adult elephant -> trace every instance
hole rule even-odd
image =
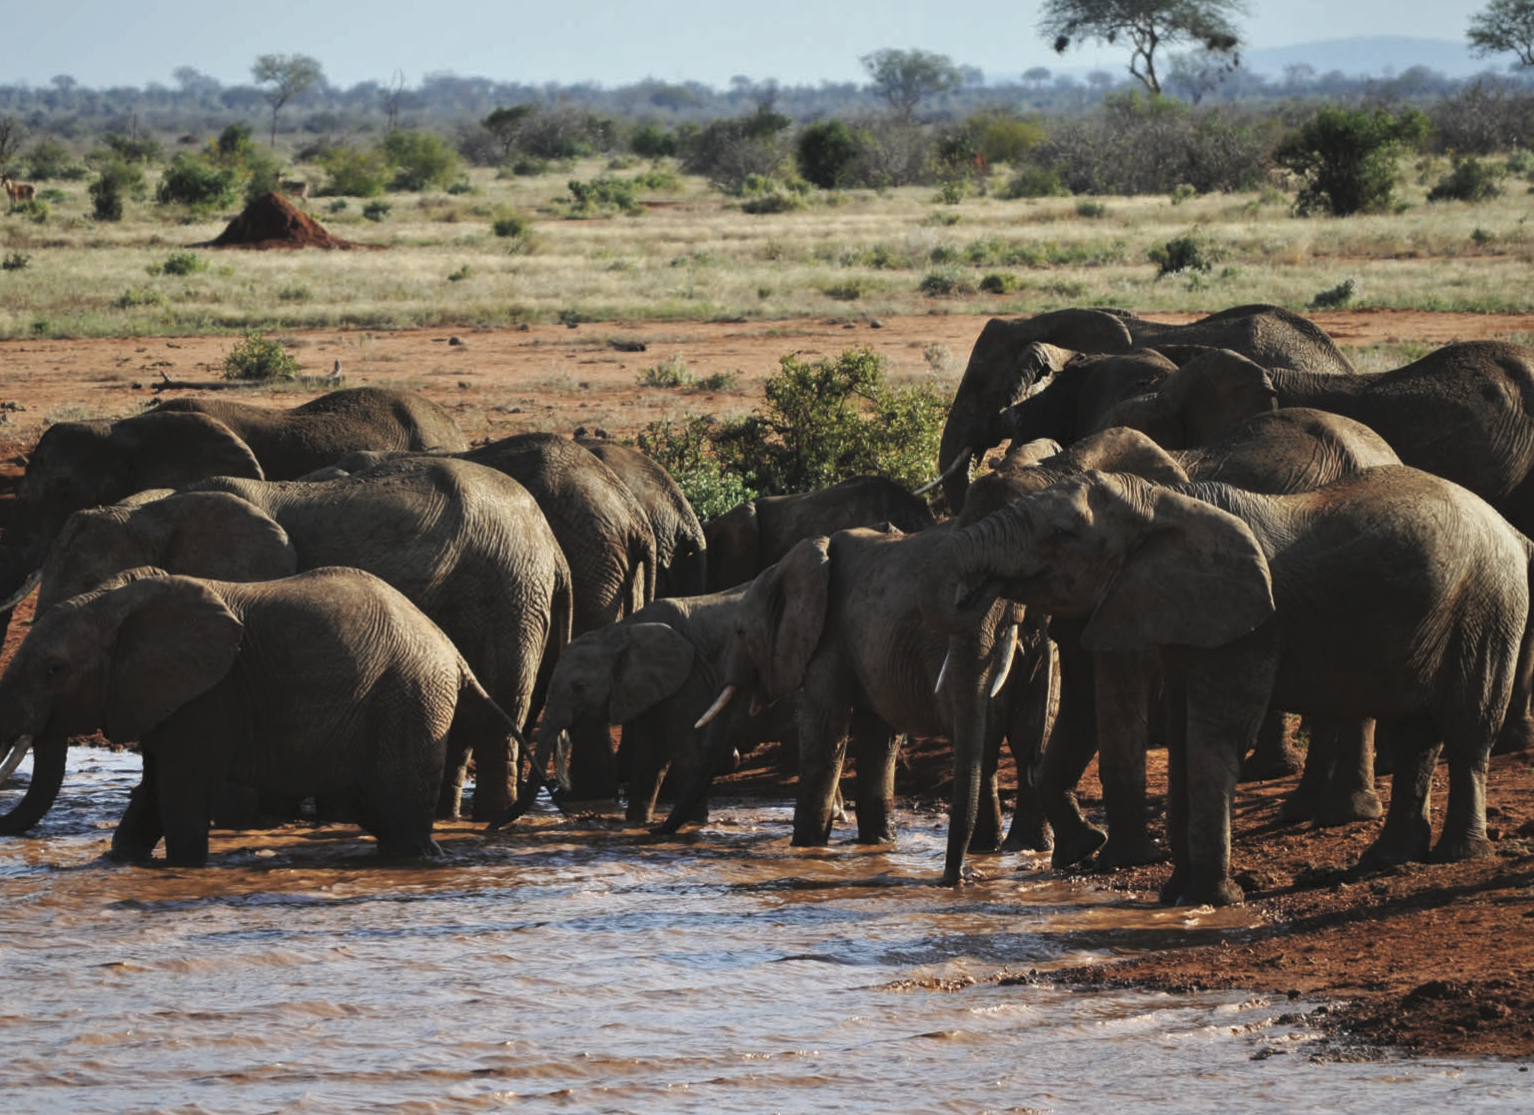
[[[536,712],[536,683],[569,640],[573,599],[568,569],[540,509],[522,487],[496,471],[448,458],[321,483],[276,482],[219,477],[154,501],[80,511],[67,522],[44,566],[37,612],[98,585],[120,570],[149,565],[176,573],[227,581],[271,580],[323,566],[351,566],[374,573],[407,597],[450,636],[493,697],[519,727],[529,731]],[[0,820],[0,833],[22,833],[49,810],[62,782],[65,746],[63,739],[39,741],[28,793]],[[516,786],[516,746],[504,739],[476,755],[475,816],[485,820],[508,807]],[[468,754],[453,752],[444,782],[442,811],[455,817]]]
[[[887,523],[904,533],[915,533],[931,527],[936,522],[925,500],[893,481],[879,476],[863,476],[848,479],[816,492],[761,497],[741,504],[709,521],[705,528],[709,555],[708,590],[715,593],[747,582],[786,554],[801,539],[831,534],[843,529]]]
[[[688,787],[702,770],[704,729],[697,724],[724,684],[724,662],[740,611],[740,591],[724,593],[659,599],[617,623],[584,634],[572,641],[554,669],[538,728],[534,774],[543,775],[550,756],[561,754],[560,737],[594,721],[604,730],[610,725],[623,725],[623,744],[630,757],[626,819],[637,824],[650,823],[663,781],[669,778],[674,787]],[[759,715],[749,715],[750,701],[733,702],[720,728],[741,752],[768,739],[793,741],[792,700],[784,700]],[[518,794],[518,811],[530,804],[537,788],[531,785]],[[686,819],[706,820],[705,802]]]
[[[1021,319],[991,319],[977,338],[945,424],[939,454],[945,494],[954,514],[963,508],[970,468],[1007,435],[1003,413],[1025,398],[1052,366],[1029,346],[1046,346],[1081,354],[1124,354],[1133,350],[1183,346],[1221,347],[1240,352],[1267,366],[1281,366],[1332,375],[1354,373],[1354,368],[1322,330],[1309,320],[1274,305],[1246,305],[1229,309],[1183,325],[1148,321],[1122,311],[1070,308]],[[1010,435],[1025,441],[1042,436],[1069,441],[1051,430]]]
[[[959,883],[967,850],[994,850],[1001,844],[1001,813],[995,778],[1002,738],[1009,742],[1023,787],[1053,713],[1053,663],[1048,641],[1033,626],[1020,631],[1014,608],[999,600],[974,628],[973,644],[954,655],[950,639],[922,622],[918,595],[921,573],[935,557],[947,532],[940,528],[912,535],[860,528],[800,542],[745,589],[725,666],[726,685],[714,710],[717,714],[739,690],[777,700],[798,692],[799,786],[793,825],[794,846],[819,846],[828,843],[849,737],[855,747],[858,842],[893,842],[895,732],[950,739],[955,749],[954,782],[944,874],[946,883]],[[733,743],[721,732],[707,737],[705,774]],[[678,801],[673,817],[693,803],[690,793]]]
[[[259,584],[233,584],[136,570],[115,585],[67,601],[39,617],[0,680],[0,729],[8,752],[24,747],[29,737],[80,735],[103,729],[115,741],[139,741],[145,770],[113,838],[113,854],[125,860],[147,860],[163,835],[168,863],[201,867],[208,857],[209,820],[215,797],[228,781],[282,794],[344,796],[386,856],[439,856],[432,834],[433,815],[449,738],[487,746],[514,730],[445,635],[399,593],[364,571],[330,568]]]
[[[1104,423],[1139,428],[1167,447],[1199,444],[1208,425],[1228,425],[1250,415],[1279,407],[1307,407],[1345,415],[1371,427],[1393,448],[1403,462],[1458,483],[1486,499],[1526,535],[1534,531],[1534,347],[1479,340],[1447,345],[1411,364],[1391,371],[1347,378],[1316,375],[1280,368],[1265,368],[1238,353],[1218,350],[1199,354],[1166,379],[1156,391],[1120,404],[1104,417]]]
[[[154,410],[117,421],[57,422],[45,431],[29,456],[0,545],[0,636],[4,633],[13,607],[30,592],[48,549],[69,515],[84,508],[107,505],[146,489],[177,488],[205,477],[225,475],[263,479],[294,479],[355,450],[466,448],[463,437],[446,413],[415,393],[366,388],[334,392],[287,411],[220,400],[187,399],[164,403]]]
[[[656,597],[694,596],[704,594],[706,583],[707,544],[703,526],[677,482],[663,467],[636,449],[602,437],[577,437],[575,441],[599,459],[623,481],[646,514],[656,542]]]
[[[1396,743],[1395,789],[1384,829],[1365,859],[1377,865],[1427,857],[1430,838],[1427,791],[1441,740],[1451,766],[1449,802],[1435,858],[1453,861],[1490,854],[1484,814],[1485,774],[1490,747],[1503,730],[1528,736],[1529,568],[1534,546],[1475,494],[1433,475],[1401,465],[1363,470],[1310,493],[1270,497],[1210,483],[1166,490],[1135,477],[1094,472],[1062,481],[947,537],[928,571],[928,596],[939,607],[983,617],[996,594],[1083,624],[1082,645],[1094,653],[1156,652],[1166,678],[1171,713],[1168,822],[1175,868],[1161,896],[1170,903],[1232,903],[1244,897],[1230,877],[1229,817],[1240,757],[1270,704],[1304,713],[1377,720]]]
[[[1059,646],[1061,670],[1060,714],[1038,777],[1038,798],[1054,831],[1053,866],[1064,869],[1094,856],[1100,867],[1117,867],[1163,858],[1148,829],[1144,760],[1147,712],[1159,673],[1154,654],[1091,652],[1082,645],[1081,622],[1054,616],[1050,632]],[[1363,469],[1400,463],[1378,434],[1353,420],[1324,412],[1293,408],[1254,415],[1208,447],[1168,453],[1140,431],[1112,427],[1053,454],[1032,444],[1015,447],[995,470],[977,479],[956,526],[967,527],[1016,500],[1090,471],[1128,474],[1165,486],[1204,480],[1271,495],[1309,492]],[[1371,725],[1325,718],[1312,726],[1313,744],[1305,756],[1307,776],[1285,809],[1292,819],[1308,815],[1327,825],[1379,816],[1381,810],[1373,789]],[[1107,833],[1088,822],[1077,805],[1074,789],[1097,751],[1100,737],[1109,745],[1098,760],[1108,827]],[[1272,711],[1265,719],[1257,750],[1283,750],[1282,715]],[[945,609],[935,608],[929,618],[941,623]]]

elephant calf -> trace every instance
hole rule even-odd
[[[135,569],[99,589],[56,605],[37,619],[0,681],[0,743],[16,758],[32,743],[63,748],[67,737],[103,730],[115,741],[139,740],[145,771],[113,838],[113,855],[126,860],[146,860],[163,835],[168,863],[201,867],[207,860],[209,824],[216,796],[226,782],[292,796],[324,795],[346,802],[386,856],[439,856],[431,829],[450,735],[491,746],[516,729],[490,698],[446,636],[402,595],[369,573],[331,566],[277,581],[239,585]]]

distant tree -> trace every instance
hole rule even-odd
[[[521,136],[524,124],[533,111],[531,103],[511,106],[498,107],[480,121],[481,126],[492,135],[500,149],[502,162],[508,161]]]
[[[1473,55],[1479,57],[1512,51],[1524,66],[1534,66],[1534,0],[1491,0],[1486,9],[1472,16],[1467,34]]]
[[[1035,89],[1041,88],[1051,80],[1052,73],[1049,68],[1041,66],[1034,66],[1023,72],[1022,77],[1025,82]]]
[[[18,153],[27,131],[21,121],[12,115],[0,116],[0,167],[6,166]]]
[[[1156,52],[1159,47],[1182,43],[1198,44],[1206,51],[1228,56],[1234,66],[1239,60],[1240,37],[1231,17],[1246,14],[1247,0],[1045,0],[1038,29],[1058,54],[1087,40],[1114,45],[1126,39],[1132,47],[1129,72],[1152,93],[1160,93],[1161,85],[1156,69]]]
[[[1298,195],[1296,209],[1301,216],[1321,212],[1339,216],[1388,210],[1393,204],[1399,152],[1420,147],[1431,127],[1427,116],[1419,110],[1405,107],[1397,115],[1382,107],[1371,110],[1331,105],[1320,108],[1312,118],[1284,137],[1273,152],[1274,162],[1298,176],[1304,183]]]
[[[918,49],[907,50],[883,49],[861,57],[860,62],[869,74],[877,94],[904,120],[911,120],[920,101],[929,95],[959,88],[963,73],[947,56]]]
[[[806,180],[823,189],[834,189],[845,185],[848,168],[859,152],[860,142],[855,131],[840,119],[808,125],[799,133],[796,143],[796,159],[800,173]]]
[[[221,89],[220,82],[189,65],[181,65],[173,71],[172,76],[183,94],[193,96],[215,94]]]
[[[321,63],[312,57],[301,54],[286,55],[276,54],[265,54],[258,57],[252,67],[252,74],[257,84],[271,86],[263,95],[271,106],[271,146],[275,148],[275,138],[277,118],[280,109],[295,97],[323,79]]]

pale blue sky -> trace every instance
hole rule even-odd
[[[867,80],[857,58],[882,47],[930,49],[984,70],[991,79],[1014,80],[1027,67],[1121,69],[1128,57],[1124,50],[1075,50],[1057,57],[1036,34],[1039,4],[1028,0],[920,0],[754,0],[751,4],[721,0],[555,0],[533,4],[511,0],[263,0],[239,5],[211,0],[66,0],[60,5],[14,0],[0,28],[0,84],[44,85],[56,74],[69,74],[86,86],[173,84],[172,71],[188,64],[228,85],[249,83],[251,62],[259,53],[309,53],[320,60],[331,83],[342,86],[404,74],[409,87],[432,71],[536,83],[593,81],[611,88],[648,77],[671,81],[694,80],[723,88],[735,74],[792,85]],[[1485,0],[1253,0],[1243,25],[1252,48],[1362,35],[1403,35],[1463,42],[1470,15],[1485,7]]]

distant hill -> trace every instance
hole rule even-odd
[[[1318,76],[1337,71],[1349,76],[1396,76],[1414,66],[1425,66],[1449,77],[1467,77],[1487,70],[1506,72],[1508,63],[1516,61],[1512,53],[1478,59],[1472,57],[1467,42],[1400,36],[1371,36],[1308,42],[1282,47],[1243,51],[1242,66],[1272,79],[1281,79],[1287,65],[1304,63],[1312,66]]]

